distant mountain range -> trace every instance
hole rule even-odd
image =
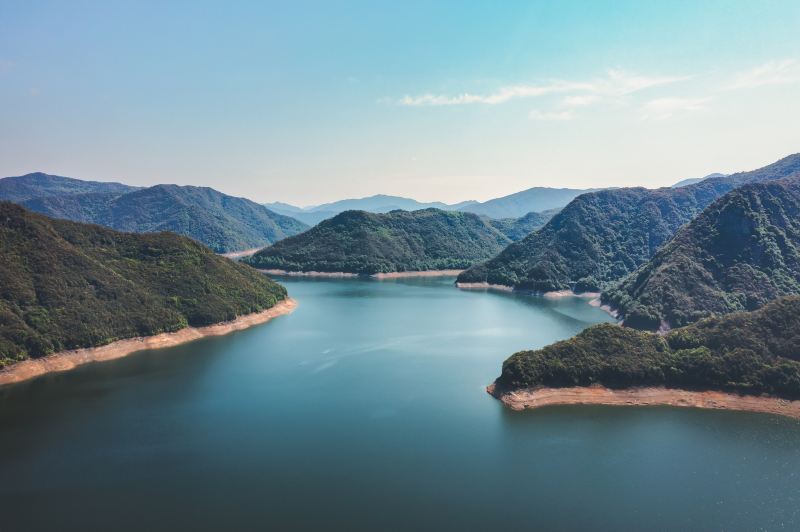
[[[495,219],[515,219],[520,218],[532,212],[542,212],[562,208],[577,195],[597,189],[561,189],[537,187],[484,202],[466,201],[454,204],[448,204],[440,202],[419,202],[413,199],[396,196],[378,195],[357,199],[347,199],[311,207],[303,208],[280,202],[268,203],[264,205],[273,211],[293,217],[310,225],[314,225],[347,210],[358,210],[375,213],[384,213],[399,209],[409,211],[433,208],[449,211],[464,211],[486,216]]]
[[[474,203],[463,206],[459,210],[484,215],[494,219],[507,218],[519,218],[531,212],[541,212],[562,208],[576,197],[584,193],[593,191],[598,189],[562,189],[552,188],[537,187],[480,203]]]
[[[20,176],[8,177],[0,179],[0,199],[19,203],[36,198],[51,197],[89,193],[97,193],[122,194],[139,188],[119,183],[87,181],[37,172]]]
[[[749,184],[733,190],[712,204],[686,226],[644,266],[625,280],[621,285],[603,296],[604,301],[621,311],[626,325],[650,330],[687,325],[710,315],[757,309],[779,296],[800,294],[800,173],[797,177],[775,181]]]
[[[370,213],[363,211],[345,211],[303,233],[276,243],[244,261],[260,269],[277,269],[301,272],[344,272],[362,274],[449,269],[461,269],[493,255],[511,242],[510,238],[494,227],[489,219],[474,214],[433,209],[410,211],[397,210],[387,213]]]
[[[691,178],[685,179],[676,183],[671,186],[671,188],[677,188],[693,184],[698,183],[706,179],[721,177],[724,177],[728,174],[717,173],[713,173],[708,175],[701,178]]]
[[[746,183],[779,179],[800,172],[800,154],[794,154],[759,170],[706,179],[698,183],[682,187],[654,189],[632,188],[609,189],[580,195],[551,219],[544,227],[508,247],[496,257],[485,263],[474,266],[460,275],[458,281],[462,283],[484,282],[540,292],[557,290],[596,291],[609,288],[649,260],[680,228],[716,199],[733,189]]]
[[[252,201],[227,195],[210,188],[172,185],[158,185],[146,188],[140,188],[114,183],[98,183],[57,176],[36,173],[23,176],[0,179],[0,200],[16,201],[29,209],[51,217],[102,225],[121,231],[136,232],[151,232],[170,231],[193,238],[219,253],[240,251],[245,249],[262,247],[307,229],[307,225],[293,218],[276,213]]]
[[[216,255],[203,246],[185,237],[169,233],[149,234],[122,233],[98,226],[48,218],[9,202],[0,202],[0,367],[22,360],[68,349],[103,345],[119,339],[151,335],[231,320],[239,316],[269,308],[286,297],[285,289],[252,269]]]

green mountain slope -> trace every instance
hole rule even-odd
[[[757,309],[778,296],[800,293],[800,177],[784,180],[746,185],[730,192],[712,204],[684,228],[642,268],[603,296],[604,301],[620,310],[628,326],[651,329],[667,326],[682,326],[710,315]]]
[[[35,198],[90,193],[103,193],[120,194],[132,191],[138,188],[119,183],[86,181],[65,177],[46,174],[38,172],[20,176],[8,177],[0,179],[0,199],[19,203]]]
[[[716,199],[742,184],[784,178],[800,171],[800,154],[795,154],[758,170],[709,179],[685,187],[656,189],[628,188],[601,191],[580,195],[550,220],[543,228],[507,248],[500,254],[486,263],[477,265],[459,276],[459,282],[486,282],[535,291],[571,289],[578,291],[593,291],[611,286],[646,262],[681,227]]]
[[[473,214],[426,209],[412,212],[396,211],[384,214],[377,214],[360,211],[347,211],[321,223],[306,232],[279,242],[245,260],[257,268],[296,271],[345,272],[368,274],[387,272],[464,268],[495,254],[510,242],[509,238],[490,225],[486,219]]]
[[[252,269],[219,256],[190,239],[170,233],[143,234],[121,233],[97,226],[52,219],[30,212],[15,204],[0,201],[0,365],[65,349],[102,345],[118,339],[175,331],[188,325],[199,326],[230,320],[238,316],[269,308],[286,297],[285,289]]]
[[[229,196],[210,188],[172,185],[157,185],[121,194],[86,194],[39,197],[23,202],[26,208],[53,217],[100,224],[120,231],[143,232],[172,231],[195,239],[219,253],[236,251],[264,246],[307,229],[306,225],[293,218],[275,213],[256,203],[246,199]]]
[[[537,386],[556,387],[588,386],[597,383],[614,389],[641,386],[662,386],[675,388],[729,391],[752,394],[766,393],[792,399],[800,399],[800,297],[789,296],[777,300],[757,311],[732,314],[719,318],[710,318],[693,325],[674,330],[664,336],[608,324],[593,326],[571,339],[556,343],[539,350],[518,352],[505,361],[501,375],[496,382],[496,393]]]
[[[489,223],[508,237],[513,241],[518,241],[522,239],[532,232],[539,229],[547,223],[558,211],[558,208],[543,212],[531,212],[519,218],[489,219]]]

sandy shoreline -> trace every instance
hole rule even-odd
[[[468,283],[461,282],[457,282],[456,286],[461,289],[474,290],[494,290],[506,292],[511,292],[514,290],[513,287],[504,285],[490,284],[486,282]]]
[[[506,406],[514,410],[532,409],[553,405],[600,405],[623,406],[664,406],[743,411],[773,414],[800,419],[800,401],[793,401],[767,396],[753,396],[711,391],[693,391],[655,387],[648,387],[614,390],[600,386],[582,387],[525,389],[505,393],[498,396],[492,383],[486,391],[498,399]]]
[[[245,250],[220,254],[225,257],[232,259],[236,259],[250,256],[264,248],[252,248]]]
[[[0,385],[24,381],[47,373],[65,371],[87,363],[117,359],[142,350],[171,347],[205,337],[218,336],[245,329],[268,321],[276,317],[292,312],[298,306],[295,300],[288,298],[270,308],[260,312],[238,317],[232,321],[201,327],[188,327],[175,332],[120,340],[103,346],[59,352],[42,358],[26,360],[12,365],[0,371]]]
[[[415,277],[431,277],[456,276],[464,270],[437,270],[415,271],[380,273],[370,275],[345,272],[321,272],[313,271],[303,272],[289,271],[277,269],[260,269],[261,273],[286,276],[307,277],[338,278],[344,278],[367,277],[380,280]]]

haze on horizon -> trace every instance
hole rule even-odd
[[[199,3],[162,5],[157,2],[0,2],[0,177],[38,171],[75,177],[147,185],[165,182],[208,186],[263,202],[279,201],[307,205],[383,193],[430,201],[485,200],[532,187],[666,186],[685,178],[757,168],[800,150],[800,38],[800,3],[790,0],[767,2],[504,2],[406,2],[383,6],[373,2]]]

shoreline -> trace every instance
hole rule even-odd
[[[455,284],[457,288],[461,289],[472,290],[493,290],[505,292],[513,292],[514,288],[511,286],[494,284],[490,284],[486,282],[466,283],[460,282],[456,282]]]
[[[203,338],[224,335],[267,322],[276,317],[290,313],[297,307],[297,302],[289,297],[262,311],[238,317],[231,321],[200,327],[187,327],[177,331],[149,336],[124,339],[101,346],[62,351],[39,358],[21,361],[0,370],[0,386],[25,381],[49,373],[67,371],[88,363],[99,362],[118,359],[139,351],[172,347]]]
[[[800,400],[795,401],[768,396],[755,396],[715,391],[694,391],[656,387],[642,387],[616,390],[600,386],[560,388],[547,388],[525,389],[497,394],[494,383],[486,388],[488,393],[499,400],[508,408],[518,411],[556,405],[650,406],[666,406],[675,407],[741,411],[779,415],[800,420]]]
[[[268,275],[275,275],[295,277],[345,278],[353,278],[362,277],[380,280],[391,279],[415,277],[443,277],[456,276],[465,270],[430,270],[414,271],[394,272],[370,274],[361,274],[349,272],[327,272],[309,271],[305,272],[281,270],[282,269],[259,269],[259,271]]]
[[[250,256],[264,248],[252,248],[244,250],[233,252],[222,253],[221,256],[231,259],[238,259]]]

